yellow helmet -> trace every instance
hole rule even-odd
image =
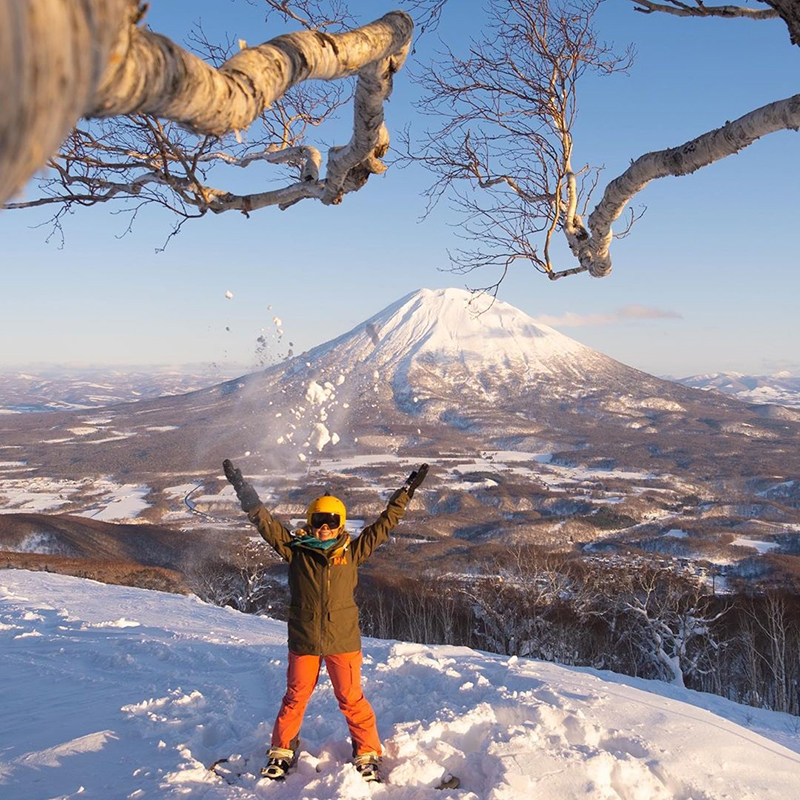
[[[344,503],[329,493],[317,498],[310,503],[307,510],[307,522],[312,528],[321,526],[323,522],[327,522],[328,526],[332,529],[343,527],[346,521],[346,509]],[[325,515],[329,518],[321,521],[321,519],[313,520],[311,518],[317,515]],[[331,519],[333,515],[338,516],[339,524],[335,526],[335,520]]]

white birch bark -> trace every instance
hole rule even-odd
[[[54,151],[80,117],[105,117],[141,113],[176,121],[199,134],[219,136],[246,128],[293,85],[309,79],[332,80],[358,74],[353,138],[349,144],[331,153],[326,182],[318,182],[319,162],[310,152],[301,183],[282,191],[278,201],[272,192],[238,201],[249,207],[279,203],[284,206],[313,195],[327,203],[337,203],[344,192],[359,188],[371,173],[384,171],[380,159],[388,145],[388,134],[383,123],[383,104],[391,90],[392,75],[402,66],[410,45],[414,22],[403,12],[392,12],[372,23],[352,31],[333,35],[316,31],[295,32],[238,52],[218,70],[159,34],[137,27],[138,0],[0,0],[0,203],[4,202]],[[225,210],[225,193],[219,192],[213,210]],[[21,75],[21,80],[6,80],[9,75]]]
[[[405,59],[413,28],[411,18],[403,12],[390,12],[377,21],[347,33],[334,34],[306,31],[283,35],[263,44],[241,50],[217,70],[162,35],[138,27],[130,27],[124,56],[119,62],[110,64],[92,104],[83,111],[86,117],[104,117],[142,113],[179,122],[196,133],[218,136],[248,127],[272,103],[294,85],[304,80],[334,80],[353,75],[386,59],[397,60],[384,68],[397,70]]]
[[[0,0],[0,204],[16,191],[51,156],[82,114],[90,105],[111,57],[119,33],[135,8],[129,0]]]
[[[608,185],[601,200],[588,218],[588,231],[579,220],[572,231],[567,230],[568,244],[583,268],[596,277],[602,277],[610,273],[612,267],[609,249],[613,235],[611,227],[633,197],[653,180],[667,176],[683,176],[740,151],[761,137],[780,130],[798,130],[800,126],[800,94],[766,105],[677,147],[645,154],[633,162],[628,169]]]

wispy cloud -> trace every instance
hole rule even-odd
[[[655,319],[682,319],[682,315],[672,311],[635,304],[631,304],[620,308],[609,313],[601,314],[580,314],[572,312],[568,312],[558,316],[542,315],[536,318],[537,322],[557,328],[568,327],[600,326],[618,323],[630,320]]]

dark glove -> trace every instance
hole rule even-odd
[[[240,470],[234,467],[230,460],[226,459],[223,462],[223,469],[226,477],[233,486],[241,505],[243,511],[248,512],[262,503],[253,487],[249,483],[245,481]]]
[[[404,487],[409,496],[409,499],[413,497],[415,491],[424,480],[427,474],[429,468],[428,464],[422,464],[419,468],[410,474],[405,483]]]

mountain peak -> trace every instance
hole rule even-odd
[[[473,370],[488,366],[513,368],[544,373],[558,371],[575,362],[600,355],[589,348],[547,326],[540,324],[519,309],[503,301],[477,297],[468,291],[456,288],[432,289],[423,288],[409,294],[384,309],[343,336],[312,351],[311,356],[345,348],[349,361],[368,362],[377,369],[407,361],[435,357],[440,360],[456,359],[463,367]]]

